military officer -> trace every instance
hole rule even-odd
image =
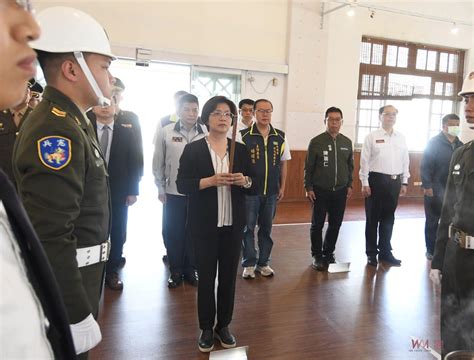
[[[443,358],[447,353],[457,350],[467,350],[474,351],[474,208],[474,142],[471,141],[455,151],[452,157],[438,231],[430,277],[436,285],[441,285],[441,326],[442,354]],[[474,131],[474,71],[472,71],[465,80],[460,94],[464,99],[464,108],[467,124],[470,129]]]
[[[31,44],[38,54],[38,59],[47,83],[42,101],[27,119],[18,136],[14,151],[14,174],[23,203],[46,252],[58,282],[67,310],[76,351],[83,358],[87,358],[87,352],[101,340],[101,333],[96,320],[103,281],[104,268],[108,253],[109,222],[109,192],[105,162],[90,122],[83,115],[87,109],[95,105],[109,103],[112,92],[113,78],[108,70],[113,57],[107,36],[101,25],[89,15],[75,9],[66,7],[50,7],[39,13],[37,18],[42,27],[42,37]]]
[[[12,154],[15,141],[18,133],[24,121],[32,109],[28,104],[30,97],[30,92],[29,88],[25,86],[25,93],[21,102],[21,103],[10,109],[6,109],[0,112],[0,168],[7,174],[11,181],[14,181],[12,170]]]
[[[34,80],[36,79],[31,79],[30,82],[31,85],[30,90],[30,94],[31,94],[29,103],[28,104],[30,108],[34,109],[39,103],[42,99],[42,96],[44,89],[41,84],[36,81]]]

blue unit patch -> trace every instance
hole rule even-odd
[[[55,170],[59,170],[67,166],[71,160],[72,156],[72,147],[71,140],[67,138],[60,136],[49,136],[41,139],[37,141],[38,147],[38,154],[41,161],[45,166],[51,169]]]

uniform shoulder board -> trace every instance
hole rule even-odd
[[[66,112],[59,109],[55,107],[52,107],[51,109],[51,113],[59,117],[64,117],[62,118],[66,117],[67,113]]]
[[[133,126],[133,125],[128,123],[126,124],[121,124],[122,127],[128,128],[132,128]]]

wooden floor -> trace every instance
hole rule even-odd
[[[394,254],[404,260],[401,268],[379,265],[377,269],[365,266],[364,221],[347,221],[343,223],[336,251],[337,261],[351,261],[350,273],[332,274],[317,272],[310,267],[309,224],[275,226],[273,231],[274,245],[271,264],[276,273],[274,278],[263,278],[259,276],[254,280],[243,280],[239,269],[236,293],[234,317],[231,328],[236,336],[238,346],[249,346],[249,359],[256,360],[270,359],[276,360],[328,359],[333,360],[372,359],[376,360],[435,359],[429,351],[414,346],[413,339],[427,341],[439,353],[439,299],[428,279],[429,264],[424,257],[422,205],[409,202],[399,207],[393,237]],[[130,214],[129,233],[126,248],[127,265],[122,272],[125,287],[123,292],[105,291],[99,319],[103,336],[101,344],[91,352],[90,359],[142,359],[195,360],[208,359],[209,355],[199,353],[196,342],[199,334],[196,310],[196,289],[187,285],[171,290],[166,287],[168,272],[161,259],[164,252],[161,237],[161,208],[155,195],[151,194],[140,201]],[[289,222],[297,209],[282,206],[278,214],[280,222]],[[353,218],[363,219],[362,206],[354,206],[347,210]]]

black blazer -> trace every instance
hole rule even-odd
[[[217,188],[215,187],[199,190],[199,185],[200,179],[215,175],[211,157],[206,140],[204,137],[203,139],[187,144],[180,159],[177,180],[176,179],[177,188],[180,193],[188,195],[188,218],[187,227],[192,238],[196,238],[210,236],[217,236],[217,219],[218,215],[217,196]],[[233,224],[234,236],[241,236],[246,222],[245,194],[248,190],[238,186],[231,186]],[[233,173],[242,173],[247,176],[253,177],[249,154],[246,147],[242,144],[236,143],[233,169]],[[228,146],[230,149],[230,139],[228,139]]]
[[[59,288],[56,282],[55,277],[42,246],[21,203],[13,186],[4,172],[0,170],[0,198],[5,208],[16,240],[21,251],[22,258],[26,267],[28,278],[41,304],[44,313],[50,324],[47,335],[53,350],[56,359],[75,359],[76,355],[66,311]],[[4,289],[1,291],[8,291],[8,289]]]
[[[107,166],[111,192],[111,198],[112,202],[118,202],[122,203],[128,195],[139,195],[139,184],[142,173],[142,166],[143,152],[140,144],[136,136],[136,132],[132,123],[116,118],[114,122],[112,141],[110,151],[109,162]],[[92,121],[97,137],[97,125],[96,120],[92,117]]]

